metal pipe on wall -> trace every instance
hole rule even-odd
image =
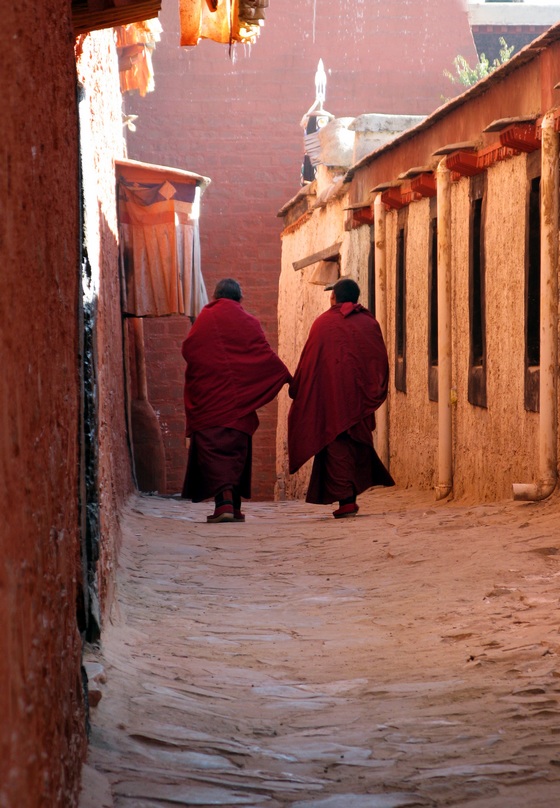
[[[387,295],[386,236],[386,210],[379,193],[374,200],[374,256],[375,278],[375,316],[380,326],[385,342],[387,338]],[[385,466],[389,469],[389,437],[388,404],[386,400],[376,413],[376,447],[378,455]]]
[[[537,482],[529,484],[513,484],[513,496],[514,500],[531,501],[542,500],[549,496],[557,485],[557,378],[558,356],[558,272],[559,182],[559,136],[555,129],[554,114],[548,111],[542,122],[541,174],[541,203],[540,220],[541,224],[540,305],[540,375],[539,382],[540,404],[539,427],[539,477]]]
[[[443,158],[439,164],[436,174],[437,184],[437,268],[438,356],[438,481],[436,487],[436,500],[442,500],[451,493],[453,485],[452,418],[452,344],[451,311],[451,190],[450,173]]]

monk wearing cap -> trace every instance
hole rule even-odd
[[[217,284],[212,301],[203,308],[182,345],[182,354],[187,364],[185,378],[184,399],[190,448],[182,496],[196,502],[214,498],[215,509],[208,522],[243,522],[245,517],[241,510],[241,498],[251,498],[252,438],[259,424],[256,411],[274,398],[285,383],[291,380],[290,372],[271,348],[257,319],[241,307],[242,293],[238,282],[227,277]]]
[[[393,486],[394,481],[374,450],[372,436],[375,425],[375,412],[386,399],[389,374],[387,352],[378,322],[368,310],[358,303],[360,292],[358,284],[349,277],[338,281],[332,289],[329,309],[317,318],[312,326],[289,390],[292,401],[288,421],[289,470],[294,474],[310,457],[314,458],[306,502],[326,505],[338,501],[338,507],[333,514],[335,518],[353,517],[358,513],[357,496],[368,488],[378,485]]]

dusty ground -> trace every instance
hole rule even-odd
[[[107,678],[100,705],[92,710],[93,727],[82,808],[112,804],[93,768],[108,779],[114,805],[120,808],[167,806],[249,806],[267,808],[389,808],[458,805],[474,808],[553,808],[560,805],[560,565],[559,496],[539,504],[509,502],[480,506],[435,503],[431,495],[379,490],[360,497],[361,511],[357,519],[334,521],[329,509],[300,503],[247,504],[247,524],[206,525],[209,506],[148,497],[133,497],[125,514],[117,610],[103,635],[102,650],[89,656],[103,663]]]

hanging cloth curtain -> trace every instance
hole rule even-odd
[[[230,44],[234,42],[254,42],[260,31],[259,24],[250,19],[245,19],[244,14],[240,14],[240,0],[179,0],[180,22],[181,34],[179,43],[183,46],[196,46],[200,39],[208,39],[223,44]]]
[[[152,54],[161,37],[162,27],[158,19],[153,19],[116,28],[116,39],[119,62],[120,85],[122,93],[137,90],[142,97],[155,89],[154,74],[152,60]]]
[[[200,189],[197,184],[165,181],[157,183],[130,182],[120,175],[118,179],[118,196],[121,263],[123,278],[123,309],[125,313],[139,317],[181,314],[194,318],[209,300],[201,273],[198,216]]]

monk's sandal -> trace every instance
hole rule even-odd
[[[349,503],[341,506],[336,510],[333,513],[334,518],[340,519],[341,518],[350,518],[356,516],[359,510],[359,506],[355,503]]]
[[[214,513],[210,516],[207,517],[207,522],[210,523],[234,522],[234,514],[233,503],[230,501],[225,501],[216,507]]]

